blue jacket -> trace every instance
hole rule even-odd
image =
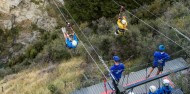
[[[117,81],[118,80],[122,77],[121,76],[123,71],[124,71],[125,67],[123,63],[118,64],[120,65],[115,65],[115,64],[112,66],[111,66],[110,70],[113,75]]]
[[[150,92],[147,94],[159,94],[156,92],[154,93]]]
[[[77,47],[72,45],[72,41],[68,40],[70,39],[68,37],[66,40],[66,47],[70,48],[73,49],[71,48],[75,48]],[[74,33],[73,40],[75,40],[77,43],[78,45],[78,40],[76,35]]]
[[[156,51],[155,53],[154,51],[154,60],[153,64],[156,68],[157,67],[160,65],[161,66],[165,66],[165,62],[167,59],[168,61],[170,57],[167,53],[163,52]],[[162,60],[162,63],[157,62],[160,60]]]
[[[160,88],[157,90],[157,94],[164,94],[163,90],[164,89]]]
[[[161,88],[157,90],[158,94],[171,94],[172,88],[171,86],[165,86],[161,87]]]

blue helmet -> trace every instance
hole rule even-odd
[[[116,62],[120,62],[120,58],[117,56],[113,56],[113,60]]]
[[[159,45],[159,49],[160,51],[164,51],[165,50],[165,46],[163,45]]]

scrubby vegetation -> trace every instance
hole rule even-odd
[[[3,93],[1,89],[0,92],[2,94],[10,94],[14,93],[25,94],[27,93],[32,94],[70,94],[71,91],[79,87],[81,83],[80,78],[81,80],[84,72],[84,70],[80,66],[86,63],[80,58],[73,58],[72,60],[66,61],[61,61],[61,64],[55,65],[43,64],[43,66],[35,66],[35,67],[24,70],[16,75],[10,75],[5,78],[5,79],[0,81],[0,87],[4,88],[3,89]]]
[[[73,28],[81,39],[76,50],[68,50],[65,46],[65,42],[60,28],[65,25],[65,24],[56,8],[50,0],[50,5],[46,8],[49,16],[54,17],[58,20],[58,26],[52,31],[47,31],[38,27],[35,23],[31,24],[30,28],[32,32],[36,30],[39,34],[36,41],[29,43],[25,49],[23,44],[15,42],[23,28],[18,26],[17,26],[9,30],[4,30],[0,29],[0,59],[8,57],[5,61],[0,61],[0,79],[7,75],[20,72],[19,76],[23,76],[23,78],[16,77],[16,79],[2,85],[10,90],[5,92],[10,93],[14,92],[13,88],[17,85],[11,86],[9,85],[13,83],[19,84],[18,91],[18,92],[22,91],[23,94],[27,93],[42,94],[59,94],[67,92],[68,93],[75,89],[92,85],[102,81],[104,79],[81,44],[82,41],[93,57],[98,61],[98,57],[88,43],[89,40],[95,49],[103,58],[109,67],[113,64],[111,60],[113,54],[119,55],[126,65],[128,67],[132,67],[144,63],[151,62],[153,52],[157,49],[158,45],[162,44],[166,45],[168,53],[172,55],[172,59],[179,57],[189,58],[190,54],[189,49],[186,48],[190,46],[189,41],[172,29],[172,26],[181,31],[185,36],[190,36],[189,27],[190,22],[189,9],[190,2],[185,0],[142,0],[139,2],[142,6],[139,5],[132,0],[116,0],[121,4],[125,5],[127,10],[122,14],[127,16],[127,20],[129,24],[127,33],[123,36],[115,36],[114,33],[116,26],[117,16],[120,8],[111,1],[103,0],[65,0],[65,7],[70,11],[74,18],[79,23],[82,32],[74,25]],[[31,71],[31,75],[26,75],[28,68],[36,66],[47,66],[47,64],[61,65],[51,73],[44,73],[42,79],[38,74],[38,70],[42,68],[36,69],[28,69]],[[19,83],[23,82],[19,79],[24,79],[29,77],[34,78],[30,81],[24,80],[24,84],[33,84],[28,86],[26,90],[21,90],[26,86]],[[138,19],[126,12],[129,11],[151,26],[148,26]],[[61,5],[60,7],[71,23],[74,24]],[[128,72],[135,71],[145,67],[137,67],[139,68],[128,70]],[[39,4],[40,0],[30,0],[33,2]],[[13,54],[18,52],[23,49],[23,52],[15,55]],[[128,63],[124,61],[133,56]],[[177,43],[175,43],[167,39],[170,38]],[[87,37],[87,39],[81,34],[84,33]],[[183,49],[187,49],[176,53],[175,52]],[[73,57],[78,57],[81,59],[73,59]],[[66,60],[71,60],[71,62],[66,63]],[[164,23],[170,24],[171,26],[168,26]],[[159,33],[163,33],[167,38]],[[26,70],[26,72],[21,72],[22,70]],[[27,89],[32,87],[36,87],[32,89]],[[103,66],[100,67],[105,70]],[[150,14],[154,12],[154,15]],[[66,83],[66,86],[62,85]],[[142,3],[147,2],[149,3]]]

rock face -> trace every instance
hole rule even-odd
[[[10,20],[5,20],[4,19],[3,24],[6,29],[11,29],[12,27],[12,21]]]
[[[57,26],[57,22],[55,18],[49,16],[48,13],[47,8],[49,3],[48,0],[0,0],[0,29],[4,29],[2,30],[9,29],[9,30],[12,28],[18,26],[19,30],[19,34],[15,40],[13,41],[16,43],[22,45],[22,48],[18,51],[14,51],[14,54],[11,55],[11,57],[17,56],[18,54],[23,53],[28,46],[30,44],[36,41],[40,35],[40,33],[35,29],[34,31],[33,26],[35,25],[37,29],[39,28],[43,29],[47,31],[53,31],[56,26]],[[7,62],[9,58],[9,56],[4,56],[3,55],[2,60],[0,56],[0,62]],[[13,47],[11,47],[7,53],[12,53],[11,49],[13,49]]]
[[[30,1],[32,0],[0,0],[1,4],[0,2],[0,12],[3,13],[10,15],[14,15],[15,17],[15,23],[19,23],[25,20],[30,20],[33,24],[37,24],[37,26],[48,31],[53,30],[57,25],[56,19],[48,16],[48,14],[46,10],[45,9],[47,2],[44,1],[46,0],[41,0],[42,3],[36,4],[32,2]],[[8,29],[12,29],[11,28],[13,22],[10,22],[13,20],[9,20],[12,18],[8,19],[5,19],[7,20],[1,21],[4,25],[4,28]]]
[[[19,5],[19,3],[23,0],[0,0],[1,4],[0,2],[0,11],[4,13],[9,13],[11,9],[12,8],[13,8]]]

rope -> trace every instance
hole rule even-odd
[[[63,5],[64,8],[70,16],[78,28],[79,30],[85,38],[90,45],[91,47],[94,51],[98,57],[99,59],[102,63],[106,69],[110,74],[113,79],[117,82],[115,79],[115,78],[111,72],[103,59],[98,53],[95,49],[94,47],[88,39],[86,35],[82,32],[82,30],[74,18],[65,6]]]
[[[190,38],[185,35],[177,29],[172,26],[168,23],[164,21],[160,18],[155,15],[155,14],[151,12],[147,9],[143,7],[144,9],[152,15],[156,17],[163,23],[169,27],[170,27],[179,34],[186,38],[190,43]],[[134,2],[140,6],[143,6],[135,0],[133,0]]]
[[[90,42],[86,36],[82,31],[80,27],[79,27],[77,23],[72,16],[65,6],[64,7],[65,9],[71,17],[76,25],[79,29],[83,35],[87,40],[90,45],[98,56],[100,60],[103,64],[104,66],[108,71],[109,72],[111,73],[108,67],[105,63],[103,59],[102,58],[94,48],[92,44]],[[174,42],[174,43],[182,48],[183,48],[182,50],[183,50],[185,49],[183,47],[178,44],[174,41],[159,31],[145,22],[136,16],[132,14],[132,13],[127,10],[128,12],[129,13],[133,16],[138,19],[151,28],[158,32],[166,38],[171,41]],[[106,79],[107,81],[107,77],[104,75],[103,71],[102,71],[97,63],[90,53],[85,46],[81,40],[81,43],[89,55],[95,63],[98,68],[103,75]],[[66,22],[67,20],[61,11],[58,6],[55,2],[56,1],[52,0],[54,1],[54,3],[63,17],[65,20]],[[119,4],[114,0],[112,1],[114,2],[119,6],[121,5]],[[78,36],[79,35],[76,35],[78,38],[80,40]]]
[[[133,14],[127,10],[126,9],[127,12],[142,22],[149,27],[156,31],[162,35],[167,39],[171,41],[183,49],[185,48],[183,47],[168,37],[161,32],[150,25],[144,21]],[[112,0],[114,3],[120,6],[122,5],[118,4],[115,0]]]
[[[76,35],[79,40],[80,40],[82,45],[90,57],[96,65],[99,70],[107,81],[108,79],[103,72],[95,60],[87,49],[84,44],[75,32],[74,29],[73,31]],[[54,3],[59,11],[66,22],[68,22],[68,21],[65,16],[64,16],[62,12],[55,1],[56,0],[53,0]],[[72,28],[71,27],[71,29],[72,29]]]

